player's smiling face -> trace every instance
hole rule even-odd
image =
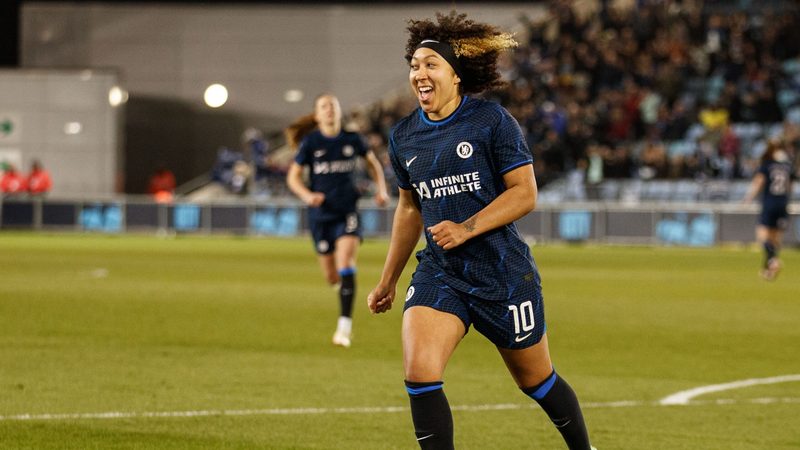
[[[460,102],[459,89],[460,80],[448,62],[432,49],[423,47],[416,50],[410,62],[409,78],[412,90],[416,96],[421,107],[428,117],[434,120],[440,120],[445,118],[455,111]]]

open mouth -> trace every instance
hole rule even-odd
[[[429,86],[423,86],[418,88],[419,96],[420,101],[425,102],[429,100],[432,96],[433,92],[433,88]]]

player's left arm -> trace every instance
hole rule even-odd
[[[457,223],[450,221],[443,221],[433,226],[428,228],[435,243],[447,251],[462,244],[468,240],[483,233],[508,224],[524,216],[535,208],[538,193],[532,164],[525,164],[506,173],[502,176],[507,189],[480,211],[463,222]]]
[[[368,173],[376,186],[375,201],[378,206],[385,206],[388,202],[389,198],[382,165],[376,156],[373,151],[368,151],[364,156],[366,163],[366,168]]]

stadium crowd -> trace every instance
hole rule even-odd
[[[536,159],[535,172],[540,188],[562,178],[569,185],[597,193],[605,180],[651,180],[707,181],[748,179],[753,176],[769,140],[782,139],[800,171],[800,29],[800,4],[778,0],[751,1],[691,0],[550,0],[543,15],[520,14],[516,37],[521,46],[501,56],[499,64],[507,86],[481,95],[505,106],[519,122]],[[259,136],[249,136],[246,130],[242,150],[221,148],[211,178],[231,194],[251,193],[262,197],[287,193],[283,180],[291,158]],[[370,106],[347,111],[344,128],[364,134],[369,149],[380,158],[392,195],[397,195],[395,177],[388,159],[387,142],[391,127],[418,105],[405,86]],[[366,192],[373,189],[365,172],[359,175],[359,188]]]
[[[517,118],[537,159],[536,172],[540,187],[569,174],[590,186],[606,179],[732,179],[752,177],[768,140],[778,138],[790,143],[790,149],[800,149],[800,26],[798,8],[769,9],[713,8],[699,0],[641,0],[637,1],[551,0],[546,15],[535,18],[521,15],[518,39],[523,44],[500,61],[508,87],[484,95],[501,103]],[[416,105],[408,95],[396,95],[367,110],[352,112],[349,125],[364,132],[376,154],[383,155],[389,178],[393,178],[384,154],[389,128]]]

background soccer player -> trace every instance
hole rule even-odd
[[[792,191],[792,182],[795,177],[790,159],[781,141],[770,141],[761,159],[761,164],[743,201],[750,202],[761,192],[761,210],[756,228],[756,240],[763,245],[765,256],[761,276],[767,280],[773,280],[778,274],[782,265],[778,256],[782,242],[783,230],[788,226],[788,214],[787,207]]]
[[[376,185],[375,201],[380,206],[384,206],[388,200],[382,166],[373,152],[368,150],[361,136],[342,129],[342,112],[338,98],[329,94],[323,94],[315,100],[314,114],[300,119],[287,129],[287,135],[290,145],[300,144],[297,154],[287,173],[287,185],[309,208],[309,218],[312,235],[321,268],[328,283],[339,288],[340,316],[332,340],[335,345],[350,347],[352,326],[352,304],[355,293],[357,252],[361,239],[361,226],[357,209],[359,195],[354,178],[358,156],[365,158],[367,171]],[[310,168],[310,187],[303,184],[303,165]]]
[[[529,250],[513,222],[534,209],[537,195],[531,155],[516,121],[501,105],[464,96],[500,85],[496,63],[500,51],[517,45],[511,36],[452,12],[448,15],[437,14],[437,24],[430,20],[410,21],[406,59],[410,62],[409,81],[420,107],[393,127],[390,139],[390,157],[401,193],[394,217],[390,246],[380,281],[367,298],[372,313],[381,313],[391,309],[399,277],[423,231],[428,246],[416,255],[419,262],[405,297],[402,331],[405,376],[417,441],[423,449],[453,449],[453,426],[450,408],[441,386],[446,363],[471,325],[494,343],[519,387],[546,411],[571,449],[590,449],[589,439],[577,397],[568,384],[554,372],[548,349],[539,274]]]

